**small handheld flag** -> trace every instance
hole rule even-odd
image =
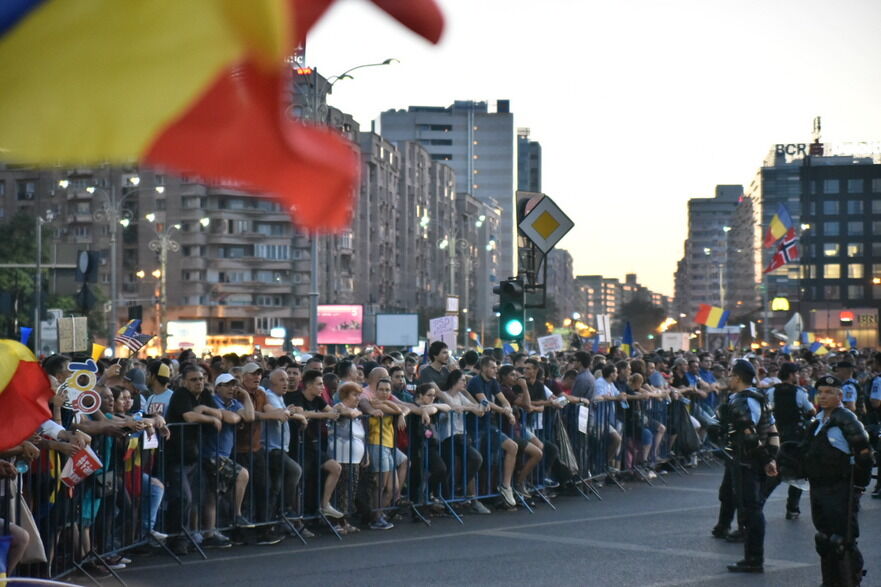
[[[135,354],[148,343],[154,337],[151,335],[137,333],[137,329],[141,321],[137,319],[131,320],[119,330],[114,338],[114,342],[126,346]]]
[[[622,343],[620,347],[621,351],[625,353],[629,357],[634,356],[635,350],[631,324],[628,320],[625,325],[624,332],[622,339]]]

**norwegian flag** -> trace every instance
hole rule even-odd
[[[785,236],[778,245],[777,249],[768,266],[765,268],[764,273],[767,273],[789,263],[798,261],[800,256],[798,238],[795,233],[795,227],[789,229]]]

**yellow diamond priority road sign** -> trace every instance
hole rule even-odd
[[[549,252],[569,230],[573,228],[574,224],[559,207],[555,204],[551,198],[544,196],[526,215],[518,226],[520,232],[530,240],[544,253]]]

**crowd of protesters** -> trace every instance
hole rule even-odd
[[[51,405],[53,417],[28,441],[0,455],[0,472],[10,496],[0,513],[14,540],[8,564],[24,574],[54,576],[77,569],[97,576],[132,564],[139,554],[157,551],[176,556],[244,543],[274,545],[289,537],[304,540],[323,532],[339,536],[364,530],[390,530],[401,517],[488,515],[495,511],[521,509],[628,480],[647,481],[674,470],[697,466],[702,450],[712,456],[716,407],[726,399],[731,365],[743,356],[756,368],[758,388],[771,397],[782,382],[796,386],[806,419],[812,416],[816,380],[833,373],[844,382],[844,404],[861,417],[876,439],[881,425],[881,353],[850,351],[819,357],[804,351],[790,356],[779,351],[697,353],[641,350],[630,358],[615,347],[605,353],[574,349],[547,357],[469,350],[456,360],[440,341],[432,343],[423,354],[372,351],[342,356],[327,354],[276,357],[227,355],[201,358],[186,350],[174,358],[99,360],[100,410],[88,415],[73,410],[61,384],[69,377],[71,357],[52,355],[42,365],[57,393]],[[104,467],[71,490],[58,481],[66,461],[89,445]],[[798,517],[798,495],[791,491],[786,517]],[[881,497],[881,485],[875,485],[873,497]],[[589,416],[579,423],[582,408]]]

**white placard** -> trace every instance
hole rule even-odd
[[[429,329],[431,333],[435,338],[439,338],[448,333],[458,330],[458,315],[450,315],[436,318],[430,319],[429,324]]]
[[[589,407],[585,406],[579,406],[578,415],[578,430],[582,433],[586,435],[588,430],[589,412]]]
[[[564,350],[564,343],[562,335],[558,334],[553,334],[543,337],[539,337],[537,340],[539,347],[539,352],[542,356],[546,356],[552,352],[563,351]]]

